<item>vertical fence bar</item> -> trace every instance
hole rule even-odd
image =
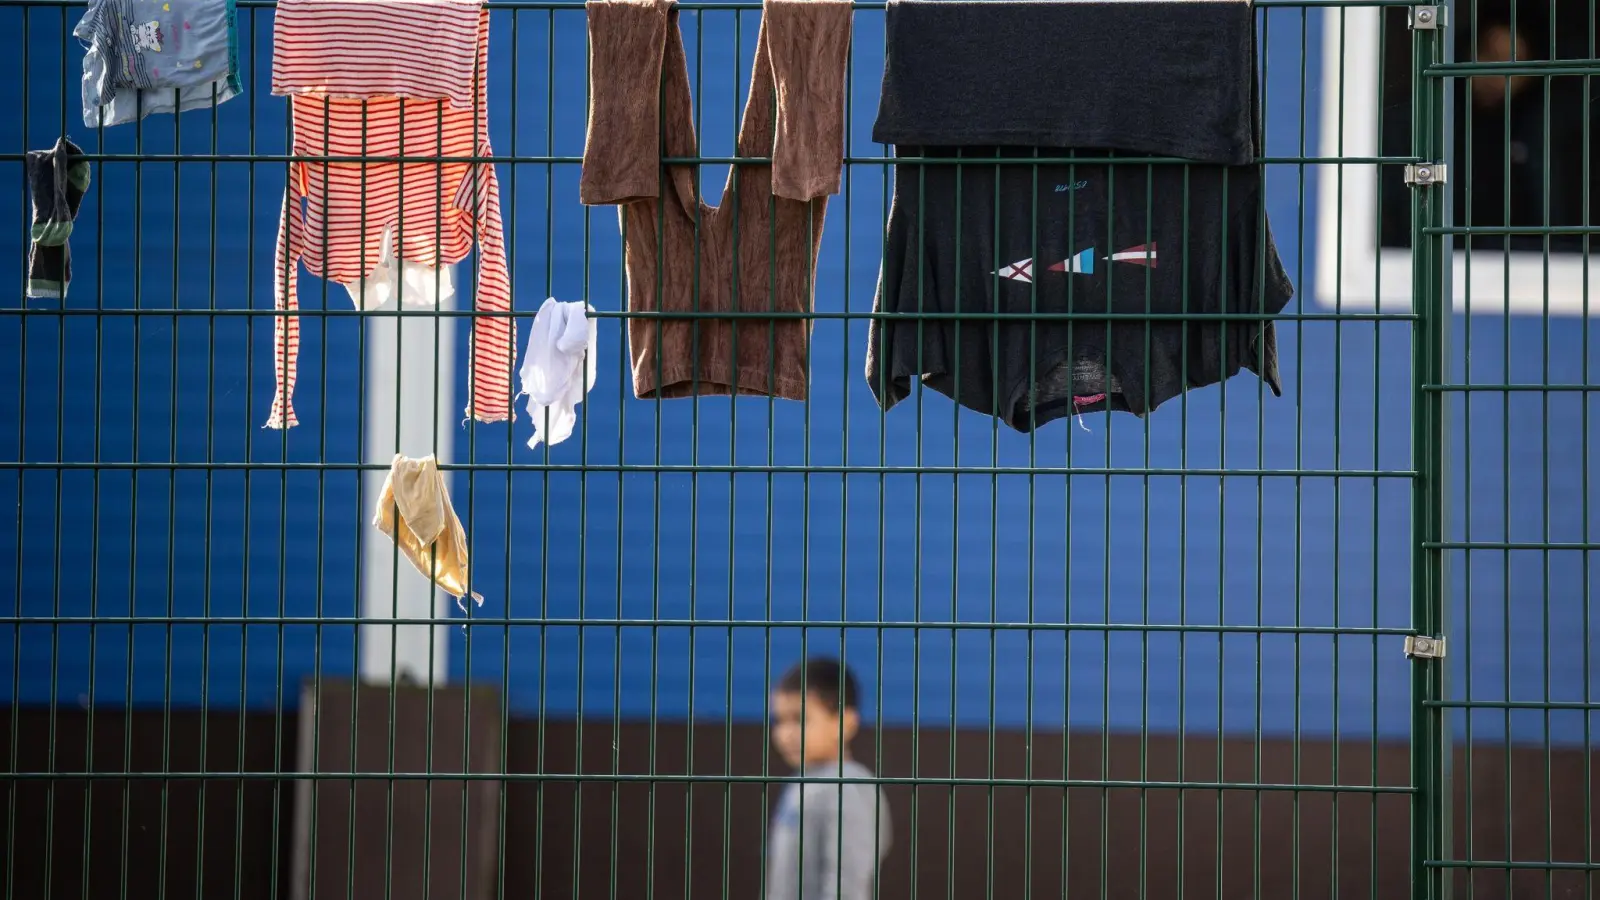
[[[1447,551],[1440,546],[1446,534],[1449,444],[1443,395],[1425,388],[1445,381],[1452,310],[1449,273],[1451,256],[1448,236],[1437,232],[1447,221],[1449,196],[1446,186],[1423,180],[1411,188],[1411,215],[1413,302],[1417,314],[1413,342],[1413,437],[1412,630],[1428,638],[1445,635]],[[1453,751],[1444,724],[1447,712],[1430,704],[1447,697],[1445,659],[1415,659],[1412,664],[1412,701],[1411,782],[1414,789],[1411,851],[1412,895],[1419,900],[1447,900],[1449,875],[1427,863],[1450,853],[1450,761]],[[1436,12],[1419,7],[1412,10],[1412,136],[1414,153],[1428,163],[1449,163],[1447,81],[1426,70],[1449,59],[1448,29],[1422,27]]]

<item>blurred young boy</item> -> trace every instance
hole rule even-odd
[[[875,872],[890,846],[890,809],[874,783],[812,782],[788,783],[780,796],[770,832],[765,900],[868,900],[874,896]],[[772,694],[772,742],[784,760],[804,778],[871,779],[874,773],[850,758],[849,745],[860,727],[859,690],[855,676],[836,659],[812,658],[795,665],[782,677]]]

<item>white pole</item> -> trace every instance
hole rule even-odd
[[[362,399],[365,462],[382,464],[383,469],[362,472],[363,513],[369,523],[389,467],[396,452],[417,458],[433,453],[441,463],[448,462],[460,411],[455,394],[456,374],[454,347],[455,316],[374,316],[366,319],[365,395]],[[374,527],[362,529],[360,610],[363,617],[448,620],[454,599],[427,580],[397,549],[392,540]],[[404,677],[424,685],[444,685],[448,676],[448,625],[363,625],[359,626],[359,673],[363,682],[387,684]],[[441,303],[441,308],[451,308],[454,300]]]

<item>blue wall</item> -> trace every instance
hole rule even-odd
[[[488,617],[1006,623],[1005,629],[853,628],[843,640],[868,685],[869,712],[891,722],[1174,728],[1405,736],[1409,727],[1408,669],[1396,637],[1036,629],[1018,624],[1294,625],[1400,629],[1410,625],[1410,481],[1400,478],[1006,476],[596,473],[522,471],[461,477],[452,489],[472,542],[474,577]],[[457,461],[601,465],[1023,466],[1403,470],[1410,467],[1410,330],[1405,323],[1292,323],[1280,328],[1285,396],[1273,399],[1251,375],[1168,404],[1147,420],[1096,415],[1019,436],[932,393],[880,415],[862,378],[865,321],[816,323],[811,405],[722,399],[656,404],[632,399],[618,319],[600,334],[601,374],[574,439],[549,451],[524,448],[529,424],[472,426],[457,435]],[[354,616],[357,540],[373,538],[353,471],[74,469],[1,476],[0,578],[16,586],[22,616]],[[0,394],[0,456],[9,461],[357,462],[358,321],[304,319],[296,431],[261,430],[271,392],[271,324],[267,317],[0,316]],[[76,276],[67,309],[271,308],[271,250],[284,178],[282,164],[101,165],[72,239]],[[802,650],[839,652],[837,629],[562,626],[451,630],[452,672],[504,684],[522,713],[759,719],[767,676]],[[0,626],[0,694],[29,702],[290,707],[300,678],[353,672],[354,628],[344,625],[34,625]],[[1594,553],[1454,554],[1452,667],[1457,695],[1482,700],[1580,700],[1600,688],[1600,667],[1584,668],[1595,639]],[[1600,416],[1584,416],[1589,394],[1475,394],[1455,406],[1454,539],[1584,541],[1600,518],[1600,491],[1583,473]],[[623,303],[616,215],[577,204],[578,166],[501,165],[517,307],[531,314],[549,293],[615,310]],[[492,35],[491,136],[499,153],[581,155],[584,121],[582,12],[498,14]],[[92,133],[70,108],[66,131],[85,148],[110,153],[285,153],[286,102],[267,93],[271,15],[242,14],[246,94],[218,109]],[[1600,360],[1600,325],[1575,320],[1477,318],[1456,338],[1455,378],[1580,383]],[[79,51],[58,8],[6,8],[0,21],[28,50],[0,63],[0,81],[28,76],[26,111],[0,120],[0,153],[50,145],[75,98]],[[886,203],[884,171],[857,165],[829,211],[816,303],[820,310],[870,310]],[[1302,46],[1299,14],[1284,10],[1269,29],[1268,153],[1286,155],[1315,144],[1319,85],[1298,80],[1319,70],[1317,14]],[[708,15],[696,77],[707,154],[730,153],[758,23],[745,14],[736,59],[732,12]],[[1288,270],[1304,294],[1310,286],[1314,183],[1288,165],[1269,172],[1269,211]],[[851,153],[868,156],[881,62],[881,14],[859,14],[855,46]],[[1473,735],[1582,741],[1586,712],[1477,716]],[[0,226],[20,248],[27,212],[19,161],[0,182]],[[342,292],[305,277],[302,303],[347,308]],[[20,284],[22,253],[0,257],[0,284]],[[684,14],[690,60],[697,54],[696,17]],[[706,167],[707,190],[724,183],[725,167]]]

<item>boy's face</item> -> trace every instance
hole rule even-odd
[[[778,691],[772,695],[772,734],[773,744],[786,763],[797,770],[813,765],[838,760],[843,756],[843,745],[853,738],[859,726],[859,716],[854,710],[832,711],[825,701],[812,692],[805,693]]]

